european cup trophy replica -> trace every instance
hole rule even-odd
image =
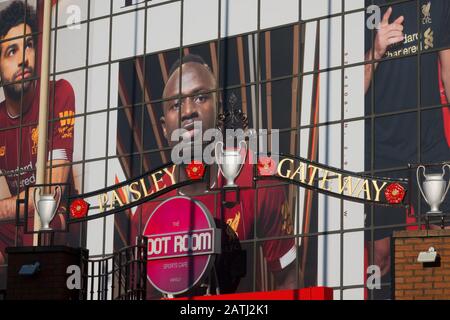
[[[215,152],[218,165],[220,173],[226,178],[227,184],[223,187],[228,188],[235,188],[238,186],[233,182],[239,174],[245,162],[247,152],[246,143],[244,140],[239,143],[240,148],[237,150],[224,150],[224,145],[222,141],[219,141],[215,147]],[[243,149],[245,152],[242,154]]]
[[[49,225],[53,219],[56,213],[60,203],[61,197],[61,186],[56,186],[53,194],[47,194],[41,195],[41,188],[34,188],[34,197],[33,201],[34,201],[35,210],[40,217],[41,225],[40,231],[50,231],[52,230]],[[39,196],[39,200],[37,200],[37,196]],[[36,194],[39,193],[39,195]]]
[[[430,174],[426,174],[424,165],[417,168],[417,180],[419,189],[423,197],[428,205],[430,205],[430,211],[427,212],[427,216],[430,215],[444,215],[439,207],[443,201],[444,201],[450,187],[450,180],[448,184],[444,179],[446,166],[450,169],[450,164],[444,164],[442,168],[442,174],[438,173]],[[423,183],[423,189],[419,178],[420,170],[423,169],[423,175],[425,179]]]

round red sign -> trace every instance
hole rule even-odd
[[[185,197],[177,196],[162,202],[151,214],[144,229],[144,236],[148,237],[147,258],[147,276],[152,285],[162,293],[175,295],[184,293],[195,286],[209,270],[214,262],[214,255],[220,253],[220,230],[216,229],[214,221],[209,211],[201,202]]]

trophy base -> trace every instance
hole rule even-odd
[[[446,213],[444,213],[441,211],[429,211],[425,214],[428,216],[439,216],[446,215]]]
[[[222,187],[224,188],[238,188],[238,185],[234,184],[229,184],[231,185],[226,185]]]
[[[425,217],[426,229],[428,230],[430,229],[430,225],[439,225],[441,229],[444,229],[447,223],[449,222],[447,218],[448,217],[448,213],[447,212],[437,211],[430,211],[426,213]]]
[[[52,231],[53,229],[49,227],[47,228],[42,228],[38,231]]]

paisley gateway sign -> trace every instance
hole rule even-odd
[[[381,197],[382,192],[389,182],[347,175],[325,168],[302,162],[296,164],[294,159],[285,158],[281,160],[277,167],[277,174],[279,177],[299,182],[312,187],[315,186],[317,189],[334,193],[338,195],[346,195],[349,197],[359,198],[365,200],[379,202]]]
[[[176,173],[175,175],[176,165],[171,165],[169,166],[152,172],[137,180],[133,180],[129,183],[108,192],[103,193],[98,196],[98,203],[100,212],[104,212],[108,210],[112,210],[118,207],[122,207],[138,201],[142,199],[147,198],[158,192],[160,192],[169,187],[176,184]],[[170,179],[164,183],[162,176],[166,176]],[[150,180],[150,184],[146,182]]]
[[[327,194],[333,196],[360,202],[364,202],[387,205],[392,205],[403,204],[405,197],[408,183],[407,179],[396,180],[385,178],[380,178],[361,175],[319,164],[313,163],[305,159],[289,156],[281,156],[277,165],[269,158],[262,158],[258,164],[258,179],[269,179],[276,178]]]
[[[310,189],[336,197],[352,201],[392,206],[396,205],[407,206],[405,202],[405,196],[407,192],[408,179],[397,179],[381,178],[358,174],[312,162],[302,158],[288,155],[280,155],[277,163],[270,157],[261,157],[258,161],[255,180],[276,179]],[[128,208],[139,205],[149,200],[157,197],[171,190],[203,180],[206,166],[197,163],[193,165],[181,166],[169,164],[139,177],[105,189],[75,197],[76,201],[97,196],[99,209],[96,214],[80,218],[84,220],[89,220],[115,213]],[[183,181],[178,181],[178,167],[185,170],[187,178]]]

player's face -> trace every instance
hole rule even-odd
[[[6,39],[17,38],[12,40],[0,43],[1,47],[0,64],[0,74],[3,87],[7,96],[13,99],[20,99],[22,88],[23,86],[23,92],[26,93],[32,85],[32,81],[24,81],[34,76],[35,64],[35,44],[31,33],[32,33],[31,29],[28,25],[20,24],[9,30],[5,37],[0,40]],[[12,85],[7,85],[14,82],[20,82]],[[24,80],[23,84],[20,80]]]
[[[179,142],[170,140],[173,131],[179,128],[183,128],[188,131],[187,135],[191,137],[198,133],[194,131],[194,122],[201,121],[203,131],[214,127],[217,114],[216,98],[216,94],[209,92],[215,89],[215,79],[209,70],[204,66],[198,63],[187,63],[182,66],[181,93],[183,97],[179,100],[176,96],[180,94],[180,70],[178,69],[170,78],[166,85],[163,95],[164,99],[171,99],[163,103],[164,115],[161,119],[164,134],[170,146]]]

